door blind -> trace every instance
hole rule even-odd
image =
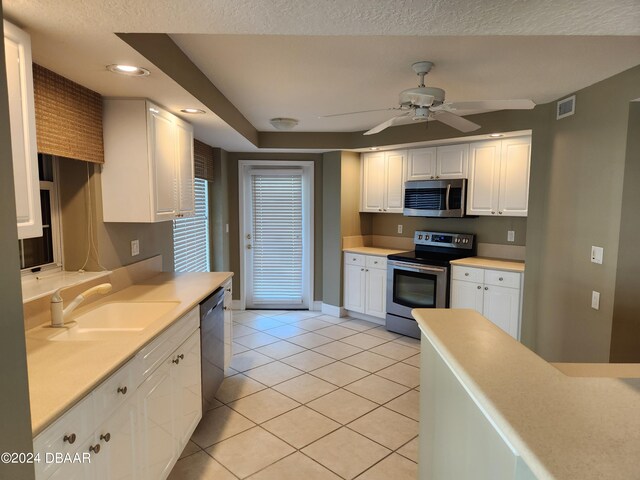
[[[303,303],[303,214],[302,174],[252,174],[252,221],[253,283],[252,288],[253,304],[284,304],[297,305]]]
[[[208,210],[208,182],[200,178],[195,178],[194,186],[195,190],[195,213],[193,217],[175,219],[173,225],[174,247],[174,268],[176,272],[209,272],[209,233]]]

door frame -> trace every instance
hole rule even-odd
[[[314,300],[314,269],[315,261],[314,238],[315,232],[314,225],[315,206],[314,177],[315,169],[314,161],[261,160],[238,160],[238,189],[239,211],[239,245],[240,267],[240,310],[246,310],[246,281],[245,238],[246,234],[245,223],[246,193],[245,189],[246,177],[254,169],[260,169],[296,167],[303,168],[303,211],[305,207],[305,199],[308,204],[309,219],[303,227],[307,234],[308,254],[304,258],[303,271],[307,273],[303,276],[303,283],[306,279],[304,295],[308,301],[307,309],[313,310]],[[306,185],[308,194],[304,194]],[[306,176],[308,185],[304,184]]]

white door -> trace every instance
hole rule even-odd
[[[377,317],[382,318],[386,318],[386,293],[387,271],[382,269],[370,268],[366,268],[366,283],[365,294],[366,298],[365,313]]]
[[[484,293],[482,284],[473,282],[468,282],[457,280],[452,280],[451,283],[450,308],[466,308],[475,310],[482,314],[483,312],[483,299]]]
[[[426,148],[410,150],[408,151],[407,172],[407,180],[427,180],[434,179],[436,175],[436,152],[438,150],[434,147]]]
[[[101,449],[96,459],[100,461],[96,466],[96,480],[131,480],[137,478],[137,470],[139,466],[137,432],[137,411],[135,398],[130,398],[116,410],[114,414],[99,428],[96,434]]]
[[[312,184],[312,167],[296,168],[260,168],[245,166],[244,179],[244,225],[241,245],[244,250],[244,287],[246,308],[281,308],[308,309],[311,303],[311,287],[313,275]]]
[[[176,432],[178,443],[184,446],[202,417],[201,365],[200,344],[200,330],[198,329],[175,351],[179,363],[173,365],[171,373],[173,379],[176,396]]]
[[[523,137],[518,138],[502,140],[500,183],[498,214],[509,216],[527,216],[528,208],[529,180],[530,167],[531,137]]]
[[[176,160],[176,128],[169,114],[158,108],[152,106],[148,109],[149,149],[151,157],[153,199],[154,203],[155,221],[161,221],[175,218],[176,208],[177,183]]]
[[[463,144],[461,145],[453,145],[437,147],[437,155],[436,178],[441,179],[452,179],[467,178],[468,170],[468,162],[469,144]]]
[[[177,201],[177,212],[184,216],[193,216],[195,199],[194,188],[194,163],[193,140],[193,128],[190,124],[177,120],[176,127],[177,155],[176,164],[179,187]]]
[[[484,287],[484,308],[483,315],[499,327],[516,339],[519,339],[518,325],[519,313],[519,297],[520,293],[518,289],[488,285]]]
[[[364,266],[348,264],[344,264],[344,280],[345,284],[344,293],[344,305],[345,309],[356,312],[363,313],[365,312],[365,293],[366,289],[365,270]]]
[[[501,141],[485,141],[471,144],[469,156],[469,174],[467,204],[467,213],[470,215],[497,215],[500,166]]]
[[[383,212],[394,213],[403,213],[405,171],[406,157],[406,151],[394,151],[390,152],[385,152],[386,183],[385,194],[385,201],[383,207]]]
[[[385,152],[365,153],[362,158],[362,189],[361,212],[382,212],[385,198]]]

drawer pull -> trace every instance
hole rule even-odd
[[[176,358],[172,360],[172,363],[176,364],[176,365],[180,363],[180,359],[178,358]]]
[[[467,273],[466,271],[464,275],[468,277],[469,275],[468,271]]]
[[[364,268],[361,268],[361,271],[364,271]]]
[[[477,289],[481,290],[479,289],[483,288],[479,285],[477,287]]]
[[[223,309],[226,311],[231,310],[228,306],[224,306]]]
[[[100,452],[100,444],[96,444],[95,446],[91,446],[89,447],[89,451],[94,453],[97,454]]]
[[[110,441],[111,437],[110,433],[107,433],[103,435],[101,434],[100,436],[100,440],[103,440],[108,443]]]
[[[128,390],[126,386],[122,387],[118,387],[117,392],[118,393],[122,393],[120,394],[126,395]]]
[[[378,264],[378,261],[374,261],[374,264]]]
[[[352,260],[353,261],[354,261],[358,260],[354,257]]]
[[[180,360],[184,360],[184,354],[180,354],[177,356]]]
[[[503,281],[503,277],[499,277],[499,281]]]
[[[484,287],[484,290],[488,290],[489,288],[488,287]]]
[[[73,434],[63,436],[63,440],[64,442],[68,442],[70,444],[74,444],[76,440],[76,435],[75,433],[71,433]]]

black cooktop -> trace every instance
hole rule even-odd
[[[441,252],[421,252],[411,251],[388,255],[388,260],[405,261],[403,262],[414,263],[423,265],[448,266],[450,261],[476,255],[468,251],[462,254],[456,254]]]

